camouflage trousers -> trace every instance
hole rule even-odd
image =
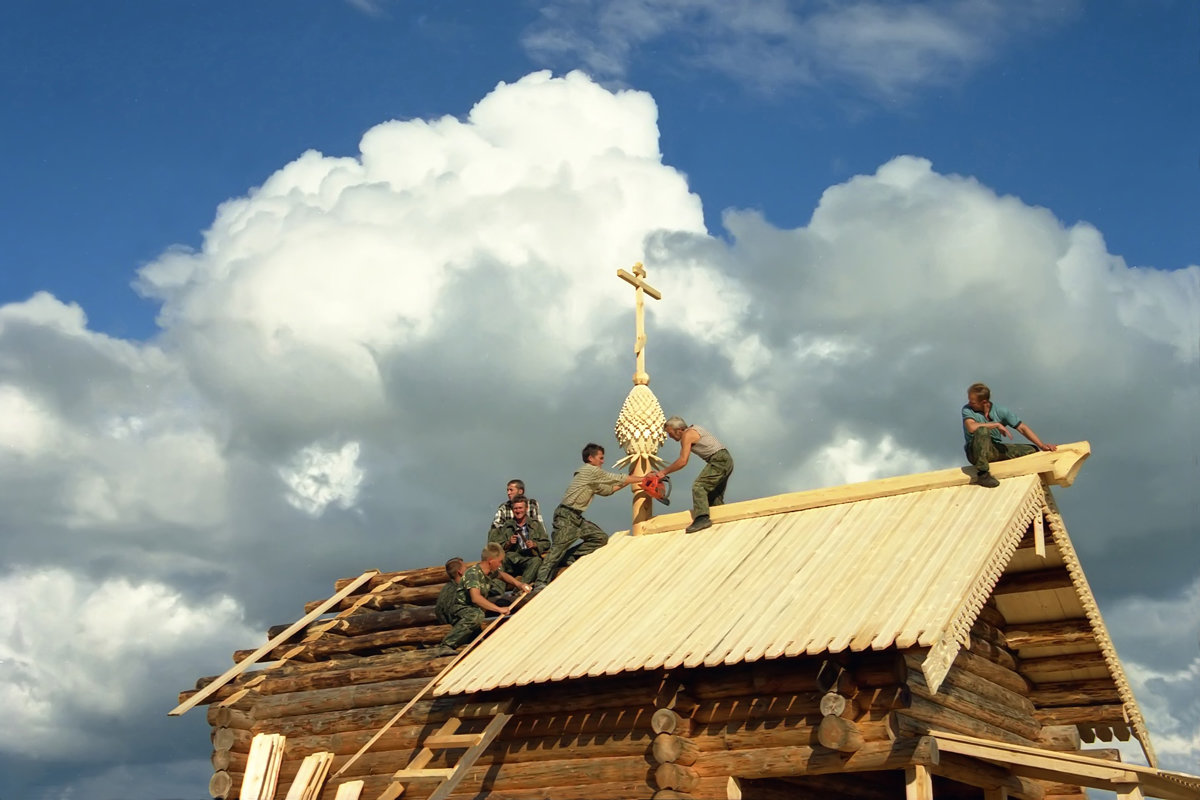
[[[979,427],[971,436],[970,440],[964,447],[967,459],[976,469],[980,473],[990,472],[990,462],[1009,460],[1038,452],[1038,448],[1030,444],[1007,444],[994,441],[990,434],[990,429]]]
[[[501,568],[510,575],[524,583],[529,584],[533,582],[543,561],[536,551],[527,554],[515,549],[506,553]]]
[[[451,630],[442,641],[441,644],[456,649],[474,639],[482,630],[484,618],[484,613],[482,609],[472,604],[472,605],[461,606],[453,611],[453,626]]]
[[[728,481],[734,470],[734,462],[728,450],[722,449],[711,456],[706,465],[694,481],[692,488],[693,509],[692,514],[694,519],[701,516],[707,516],[711,506],[724,504],[724,496]]]
[[[573,561],[591,553],[608,543],[608,535],[595,524],[585,519],[578,510],[560,504],[555,511],[553,519],[552,545],[538,571],[536,580],[540,583],[548,583],[551,579],[570,548],[571,544],[579,537],[583,540],[572,556]]]

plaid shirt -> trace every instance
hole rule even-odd
[[[513,519],[513,511],[509,501],[507,501],[499,506],[494,517],[491,528],[497,528],[501,526],[507,521]],[[527,502],[527,516],[532,519],[544,525],[544,521],[537,500],[530,498],[526,498]]]

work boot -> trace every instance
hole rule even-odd
[[[978,473],[978,474],[973,482],[978,485],[987,488],[995,488],[999,486],[999,482],[995,477],[991,475],[990,471],[986,471]]]
[[[692,523],[685,529],[685,533],[692,533],[711,527],[712,524],[709,515],[700,515],[694,519]]]

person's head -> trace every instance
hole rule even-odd
[[[523,495],[525,490],[525,483],[520,479],[512,479],[507,484],[506,489],[507,497],[510,502],[519,495]]]
[[[968,407],[977,412],[983,412],[990,401],[990,389],[985,383],[974,383],[967,390]]]
[[[687,424],[681,416],[673,416],[664,421],[664,431],[674,440],[679,441],[687,428]]]
[[[596,466],[602,466],[604,462],[605,452],[604,448],[597,444],[593,443],[589,443],[582,449],[582,456],[583,462]]]
[[[528,500],[522,495],[518,495],[509,501],[513,514],[514,519],[519,522],[523,522],[526,517],[528,509]]]
[[[462,575],[465,570],[463,558],[455,557],[448,560],[445,564],[445,568],[447,575],[451,581],[457,581]]]
[[[500,544],[493,542],[488,542],[481,551],[481,561],[484,567],[485,572],[491,573],[500,567],[504,557],[504,550]]]

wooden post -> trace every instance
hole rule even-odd
[[[645,281],[646,271],[642,263],[638,262],[632,267],[632,273],[618,268],[617,275],[635,288],[635,342],[634,351],[636,362],[633,378],[634,385],[649,386],[650,378],[645,366],[645,354],[644,297],[646,293],[656,300],[661,300],[662,296],[660,292]],[[636,526],[649,520],[653,512],[653,501],[647,494],[634,487],[633,494],[632,525]],[[630,474],[640,479],[650,472],[650,459],[644,455],[632,460]]]
[[[1005,787],[1001,786],[1000,787],[988,788],[984,790],[984,800],[1008,800],[1008,793]]]
[[[933,795],[931,773],[925,765],[917,764],[905,769],[906,800],[933,800]]]

